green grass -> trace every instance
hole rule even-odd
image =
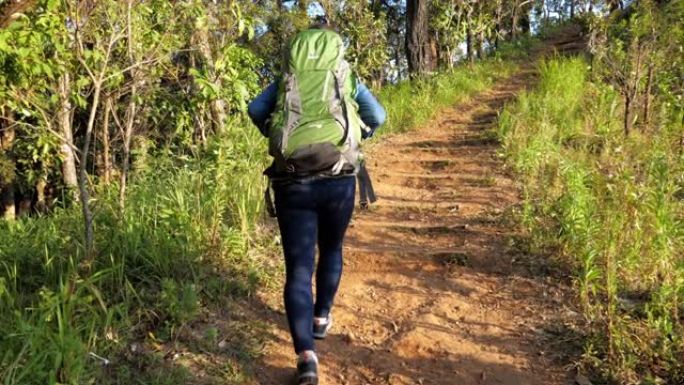
[[[498,60],[489,60],[470,65],[466,65],[429,77],[406,81],[383,88],[378,95],[380,101],[387,110],[388,118],[386,124],[379,129],[379,134],[400,133],[413,129],[426,123],[435,116],[441,108],[461,102],[473,95],[490,87],[496,79],[509,75],[516,67],[515,63]]]
[[[15,223],[0,222],[0,323],[4,331],[0,336],[0,376],[4,384],[85,383],[101,376],[106,383],[129,383],[128,375],[141,376],[140,383],[155,384],[170,376],[152,370],[139,372],[125,367],[136,363],[155,366],[154,354],[129,360],[126,353],[134,341],[164,343],[176,340],[186,325],[194,320],[207,302],[248,294],[269,278],[264,257],[255,252],[265,244],[257,230],[261,217],[262,177],[259,171],[265,164],[262,141],[252,129],[246,130],[244,124],[235,124],[225,141],[213,144],[200,156],[187,158],[163,156],[152,157],[145,169],[138,170],[130,188],[125,213],[119,213],[116,188],[100,189],[94,202],[97,257],[89,273],[80,266],[82,243],[80,212],[77,207],[57,210],[47,216],[21,219]],[[110,360],[114,363],[103,371],[91,352]]]
[[[499,42],[499,46],[493,53],[496,58],[500,60],[507,61],[521,60],[529,58],[530,54],[539,49],[543,45],[538,36],[528,35],[522,35],[515,40],[509,41],[503,40]]]
[[[619,96],[606,85],[591,82],[586,61],[576,58],[548,60],[540,64],[541,82],[535,91],[524,94],[502,114],[499,130],[505,156],[521,182],[524,198],[520,218],[529,233],[532,250],[558,250],[551,258],[572,271],[579,304],[586,320],[585,351],[580,362],[603,381],[618,384],[681,383],[684,379],[684,255],[684,202],[682,198],[684,163],[679,141],[682,132],[681,117],[663,108],[655,126],[642,128],[626,139],[622,133]]]

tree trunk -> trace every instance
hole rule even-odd
[[[207,145],[206,123],[204,117],[206,113],[203,107],[199,107],[199,113],[195,117],[195,136],[197,141],[203,146]]]
[[[87,161],[90,143],[90,138],[92,131],[92,127],[99,102],[99,97],[101,85],[96,85],[96,89],[94,93],[93,104],[91,108],[90,120],[81,151],[79,174],[79,181],[78,186],[84,224],[85,250],[85,261],[88,268],[92,262],[94,247],[93,216],[89,205],[90,195],[88,183],[87,168]]]
[[[131,142],[133,134],[133,129],[136,116],[137,106],[136,102],[137,94],[137,84],[138,78],[136,70],[131,70],[131,87],[126,114],[126,119],[123,138],[123,152],[122,169],[120,177],[119,202],[122,213],[125,207],[125,200],[128,176],[130,167]],[[136,60],[133,48],[134,46],[133,34],[131,19],[132,0],[128,0],[127,31],[127,52],[130,65],[134,65]]]
[[[213,54],[212,54],[209,36],[209,32],[206,28],[202,28],[197,31],[197,41],[200,54],[210,80],[219,88],[221,88],[220,82],[217,78],[216,72],[214,66]],[[220,98],[215,99],[209,104],[212,120],[213,133],[220,135],[223,131],[223,127],[227,117],[225,101]]]
[[[394,51],[395,55],[395,61],[397,72],[397,81],[401,80],[402,79],[401,68],[402,70],[401,61],[401,55],[400,44],[398,43]]]
[[[429,39],[428,20],[429,0],[407,0],[406,20],[407,24],[406,44],[409,72],[416,75],[423,74],[433,69],[433,63],[432,52]]]
[[[495,12],[495,25],[494,30],[495,34],[494,39],[494,48],[497,49],[499,48],[501,29],[502,10],[503,2],[498,2],[497,5]]]
[[[518,10],[519,6],[515,3],[511,16],[511,40],[515,40],[517,38],[518,32],[517,33],[518,25]]]
[[[31,200],[30,198],[25,196],[20,196],[23,194],[19,194],[20,198],[18,203],[16,215],[19,217],[27,216],[30,215],[31,211]]]
[[[570,0],[570,18],[573,19],[574,19],[575,15],[575,0]]]
[[[431,70],[432,69],[439,68],[439,53],[440,51],[438,47],[437,41],[434,36],[431,35],[429,39],[429,43],[430,55],[433,61]]]
[[[451,48],[450,46],[447,46],[447,53],[446,51],[447,57],[447,63],[448,69],[453,69],[453,58]]]
[[[522,10],[522,14],[520,18],[519,23],[522,34],[529,36],[531,33],[531,25],[530,18],[531,20],[530,13],[532,12],[532,8],[527,8],[527,7]]]
[[[105,102],[105,107],[102,127],[101,131],[102,151],[102,175],[104,184],[109,185],[111,181],[111,172],[112,168],[111,164],[110,147],[109,118],[110,119],[112,104],[112,95],[107,95]]]
[[[131,148],[131,142],[133,134],[133,129],[137,107],[135,99],[137,92],[137,88],[135,84],[136,80],[134,75],[132,82],[131,92],[126,114],[126,121],[123,138],[123,153],[122,166],[120,178],[119,195],[119,205],[122,211],[125,207],[125,199],[128,176],[130,168]]]
[[[84,223],[85,241],[85,255],[84,264],[88,269],[91,265],[94,257],[94,243],[93,220],[93,215],[89,205],[90,197],[87,169],[87,165],[92,133],[100,101],[100,97],[102,86],[102,77],[94,85],[92,104],[83,143],[81,150],[78,185]]]
[[[618,0],[608,0],[609,10],[611,13],[618,10],[618,9],[622,9],[622,1]]]
[[[45,192],[47,185],[48,171],[46,167],[41,163],[41,173],[39,177],[35,187],[37,196],[36,201],[35,207],[37,212],[43,213],[47,212],[48,206],[47,207],[46,196]]]
[[[60,149],[62,157],[62,162],[61,166],[63,182],[73,200],[78,199],[78,181],[76,167],[76,156],[74,149],[73,133],[70,97],[71,89],[71,80],[69,75],[66,71],[58,80],[59,105],[57,118],[61,137]]]
[[[632,126],[632,99],[630,95],[625,96],[624,109],[623,121],[624,129],[624,133],[625,137],[629,136]]]
[[[650,123],[651,94],[652,90],[653,83],[654,69],[654,65],[650,64],[648,69],[646,82],[644,99],[643,118],[644,124],[649,125]]]
[[[639,87],[642,77],[642,60],[643,52],[637,41],[635,42],[637,53],[634,69],[634,75],[633,80],[631,80],[632,85],[629,85],[626,93],[627,95],[625,99],[625,132],[627,136],[631,130],[634,116],[634,105],[639,95]]]
[[[467,28],[466,35],[466,47],[467,57],[468,61],[472,62],[474,61],[473,48],[473,37],[471,27],[469,23],[466,28]]]
[[[477,53],[478,59],[483,59],[484,57],[484,48],[485,38],[484,33],[485,32],[481,31],[478,34],[478,48]]]
[[[500,39],[499,35],[500,31],[500,25],[498,22],[495,26],[494,46],[495,51],[496,50],[499,48],[500,44]]]
[[[14,220],[16,217],[15,190],[15,182],[13,177],[12,180],[0,180],[0,202],[3,206],[0,206],[0,212],[6,220]],[[6,123],[10,120],[5,116],[3,116],[3,120],[0,125],[4,126],[7,125],[0,133],[0,149],[4,155],[12,148],[15,137],[15,132],[11,125]],[[10,156],[7,156],[7,160],[14,166],[14,162]],[[4,111],[1,112],[5,115]]]
[[[15,188],[14,183],[10,183],[2,189],[1,199],[2,203],[2,208],[4,212],[3,216],[5,220],[11,221],[15,219],[17,214],[16,211],[15,196],[14,192]]]

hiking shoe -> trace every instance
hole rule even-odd
[[[318,361],[314,358],[306,360],[299,360],[297,364],[297,385],[318,385]]]
[[[332,316],[328,315],[326,322],[319,323],[317,324],[314,320],[313,329],[313,337],[316,339],[322,339],[326,338],[327,334],[330,329],[332,325]]]

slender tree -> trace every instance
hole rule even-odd
[[[16,216],[15,193],[15,162],[13,158],[10,154],[15,138],[14,122],[10,119],[9,112],[4,108],[0,110],[0,197],[0,212],[4,212],[4,218],[7,220],[14,220]]]
[[[408,0],[406,4],[407,8],[406,18],[407,23],[406,47],[409,72],[412,74],[423,74],[434,69],[434,65],[430,43],[428,17],[428,13],[430,4],[430,0]]]
[[[58,94],[59,102],[57,116],[57,123],[61,141],[60,148],[62,159],[62,163],[61,167],[63,180],[65,186],[75,200],[78,196],[78,185],[76,163],[76,155],[75,151],[72,118],[73,112],[71,102],[72,85],[71,76],[66,70],[58,79]]]

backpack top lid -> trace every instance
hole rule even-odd
[[[333,31],[321,29],[310,29],[298,33],[291,42],[289,52],[287,63],[287,68],[288,72],[293,73],[304,71],[336,70],[344,57],[344,44],[340,35]]]

